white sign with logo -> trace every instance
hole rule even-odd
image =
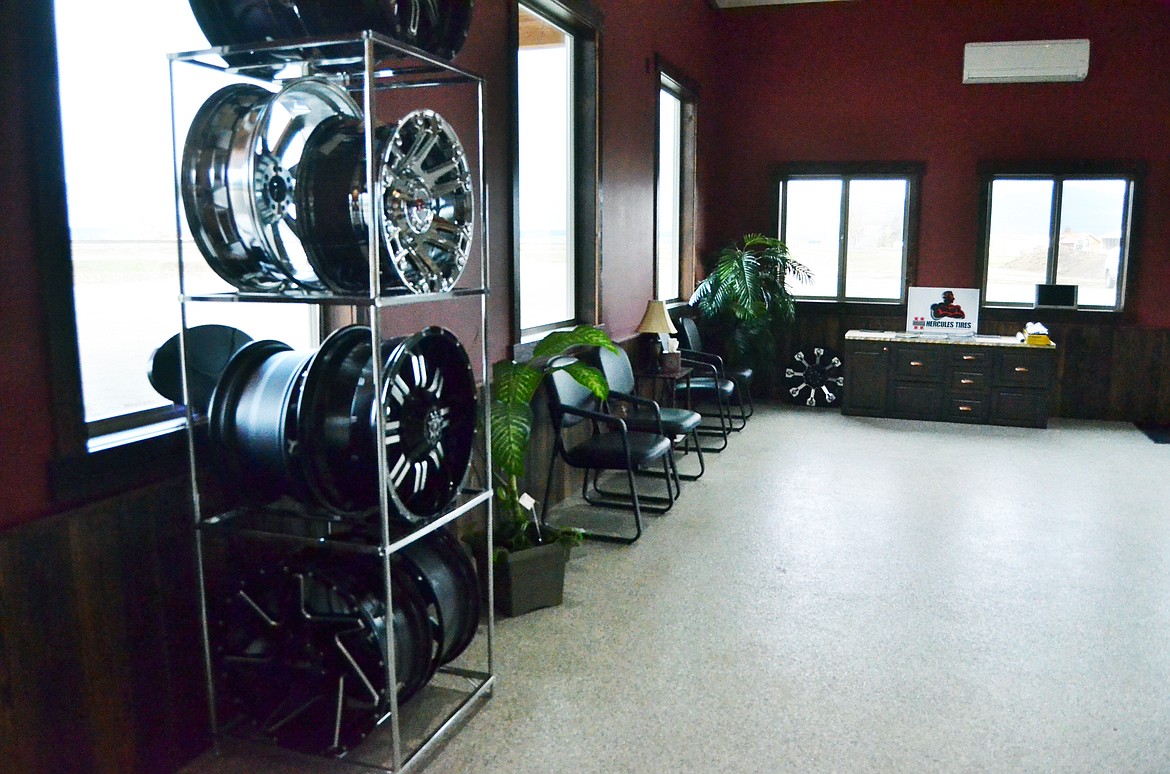
[[[980,289],[945,287],[910,287],[908,291],[906,330],[910,332],[939,335],[975,335],[978,331]]]

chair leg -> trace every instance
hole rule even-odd
[[[694,408],[704,420],[697,430],[698,435],[703,437],[720,439],[718,445],[712,446],[703,446],[701,450],[712,453],[719,453],[727,448],[729,435],[732,430],[731,421],[730,405],[720,396],[714,404],[715,411],[711,412],[711,405],[705,411],[698,407]],[[718,417],[718,425],[713,425],[709,420],[713,420]]]
[[[749,418],[754,415],[754,404],[751,393],[749,380],[744,379],[742,380],[736,380],[737,388],[740,392],[742,401],[746,404],[746,417]]]
[[[625,544],[632,544],[642,535],[641,513],[635,509],[635,521],[636,531],[633,537],[581,530],[583,537],[604,542],[611,542]],[[554,453],[551,457],[546,478],[545,492],[542,504],[541,515],[541,526],[548,526],[547,517],[549,510],[549,503],[553,473],[558,454]],[[587,481],[589,470],[584,470],[583,475],[583,495],[584,493],[584,485]]]
[[[550,458],[550,462],[546,476],[546,482],[541,511],[541,526],[547,526],[546,518],[549,507],[549,500],[551,492],[551,485],[554,467],[558,456],[558,452],[555,448]]]
[[[631,494],[602,488],[599,483],[601,470],[594,470],[592,490],[600,497],[590,498],[587,486],[583,486],[583,497],[592,505],[615,508],[631,509],[631,501],[638,498],[644,503],[640,510],[660,516],[670,510],[677,496],[672,486],[677,488],[678,484],[671,473],[667,461],[667,455],[663,455],[664,473],[633,471],[657,478],[661,477],[666,479],[667,492],[666,496],[642,494],[638,497],[631,487]]]
[[[694,481],[699,479],[705,471],[705,461],[703,455],[703,448],[699,439],[698,427],[686,435],[682,445],[683,455],[689,455],[691,446],[692,438],[694,443],[694,448],[698,459],[699,469],[697,473],[689,474],[685,474],[679,473],[679,477],[683,480]]]
[[[736,392],[736,404],[738,408],[739,416],[731,426],[731,430],[735,432],[742,431],[746,426],[749,415],[746,412],[744,400],[742,393]],[[730,412],[730,404],[729,409]]]

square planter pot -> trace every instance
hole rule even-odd
[[[562,604],[565,566],[569,549],[561,544],[556,542],[508,553],[504,559],[495,565],[495,605],[497,610],[506,616],[517,616],[541,608]]]

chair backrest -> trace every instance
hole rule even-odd
[[[562,410],[562,406],[597,411],[601,404],[591,390],[577,382],[573,376],[564,370],[557,370],[549,373],[544,379],[548,398],[549,413],[555,428],[559,431],[564,428],[571,427],[581,422],[584,418],[571,414],[567,414]],[[566,365],[575,361],[575,358],[563,357],[550,361],[549,366]]]
[[[679,339],[680,347],[692,350],[699,352],[703,351],[698,327],[692,317],[681,317],[675,322],[679,332]]]
[[[633,369],[627,353],[619,347],[616,353],[602,347],[598,347],[589,359],[595,361],[595,365],[599,368],[605,376],[610,389],[629,394],[633,394],[635,390],[635,379]]]

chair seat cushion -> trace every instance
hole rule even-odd
[[[668,438],[653,433],[641,432],[628,432],[626,436],[629,444],[629,457],[628,462],[621,432],[614,431],[595,435],[588,440],[565,451],[565,459],[571,466],[594,469],[625,470],[629,465],[640,466],[657,460],[669,452],[671,445]]]
[[[661,416],[663,433],[669,437],[673,437],[690,433],[700,425],[702,418],[698,412],[683,408],[660,407],[659,411]],[[652,411],[643,411],[638,413],[624,416],[628,429],[635,431],[658,433],[658,428],[657,420]]]
[[[676,395],[685,396],[688,392],[697,397],[716,397],[721,394],[726,397],[730,397],[734,393],[735,387],[734,383],[728,379],[717,379],[713,377],[693,377],[688,381],[682,381],[675,386]]]

